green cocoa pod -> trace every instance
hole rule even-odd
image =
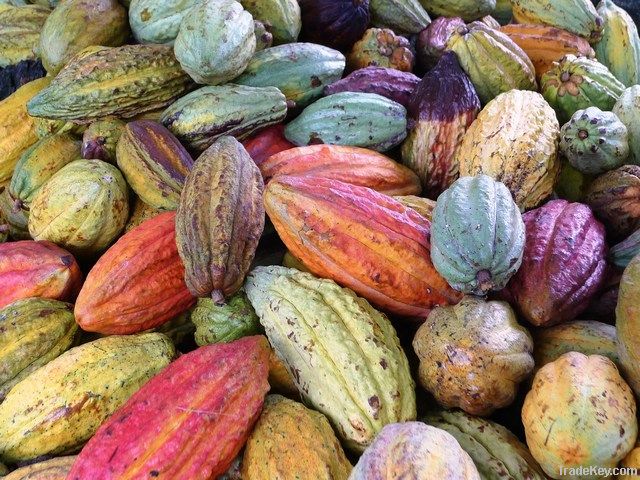
[[[104,250],[118,235],[124,227],[128,217],[128,194],[127,185],[120,171],[113,166],[99,160],[77,160],[68,164],[53,175],[45,185],[38,190],[31,204],[29,219],[29,231],[34,240],[49,240],[69,250],[76,255],[82,257],[91,256]]]
[[[231,297],[225,305],[217,305],[211,298],[199,298],[196,307],[192,310],[191,318],[196,327],[195,338],[196,343],[200,346],[218,343],[224,343],[231,342],[245,336],[258,334],[260,329],[259,319],[244,292],[240,291]]]
[[[139,120],[127,124],[117,144],[117,162],[127,181],[142,201],[154,208],[164,210],[176,210],[180,198],[180,193],[186,177],[193,165],[193,161],[190,155],[170,131],[160,124],[147,120]]]
[[[58,455],[77,451],[96,431],[102,423],[148,380],[169,364],[175,355],[174,344],[165,336],[157,332],[138,335],[120,336],[109,336],[71,349],[32,373],[14,387],[0,405],[0,459],[11,463],[29,460],[45,455]]]
[[[546,364],[554,361],[567,352],[578,352],[588,355],[601,355],[607,357],[619,365],[619,358],[617,350],[617,340],[615,326],[595,321],[577,320],[545,328],[536,329],[532,333],[534,340],[534,357],[537,370]]]
[[[624,85],[614,77],[607,67],[596,61],[585,57],[577,57],[573,55],[567,55],[541,78],[541,90],[545,98],[555,110],[561,123],[566,123],[576,111],[594,106],[604,111],[610,111],[625,89]]]
[[[269,87],[262,88],[228,84],[224,85],[203,87],[186,95],[168,107],[161,116],[161,122],[189,148],[200,151],[204,150],[210,146],[219,138],[226,135],[243,139],[262,128],[282,122],[286,118],[287,109],[286,98],[277,88]]]
[[[23,60],[32,60],[36,58],[35,50],[38,44],[43,26],[51,11],[47,8],[35,5],[30,5],[21,7],[5,5],[0,5],[0,68],[16,64]]]
[[[460,411],[444,411],[444,410],[426,415],[425,422],[448,432],[458,441],[463,450],[469,454],[477,468],[482,480],[546,480],[546,476],[525,445],[512,433],[501,425],[486,419],[475,417]]]
[[[130,26],[136,40],[141,43],[156,44],[173,44],[178,33],[181,22],[198,0],[132,0],[128,12]]]
[[[325,414],[346,446],[355,451],[362,452],[386,424],[414,420],[416,415],[414,384],[405,354],[401,347],[395,331],[386,316],[376,310],[364,299],[355,295],[353,291],[339,286],[331,280],[317,278],[310,274],[279,266],[255,268],[247,278],[245,290],[276,353],[292,376],[305,403]]]
[[[400,34],[417,34],[428,26],[431,21],[429,15],[418,0],[371,0],[369,2],[373,25],[378,27],[389,28]]]
[[[10,227],[7,221],[3,218],[2,212],[0,209],[0,243],[2,243],[7,242],[10,231]]]
[[[256,44],[253,19],[250,13],[244,10],[241,4],[234,0],[218,0],[216,1],[203,1],[196,4],[182,22],[175,43],[175,54],[183,69],[197,82],[203,84],[215,85],[228,82],[242,73],[255,52]]]
[[[183,72],[172,51],[171,47],[159,45],[126,45],[121,47],[95,49],[76,56],[52,81],[50,85],[28,102],[28,113],[33,116],[87,123],[109,116],[127,118],[164,107],[189,90],[193,84],[187,74]]]
[[[321,143],[362,147],[382,152],[386,151],[400,144],[407,136],[407,113],[403,106],[391,100],[376,94],[344,92],[325,97],[308,106],[298,117],[287,125],[285,132],[286,139],[299,146]]]
[[[297,0],[239,0],[243,7],[256,19],[268,26],[268,30],[272,33],[275,45],[296,42],[301,29],[301,14],[300,7]]]
[[[34,371],[60,355],[72,346],[77,337],[78,329],[73,313],[73,305],[59,301],[41,298],[28,298],[14,302],[0,310],[0,329],[3,335],[0,339],[0,403],[12,388]]]
[[[563,154],[574,167],[581,172],[588,175],[597,175],[624,165],[630,153],[627,128],[613,112],[604,112],[596,107],[589,107],[574,114],[569,122],[562,127],[559,146]]]
[[[66,133],[75,136],[82,136],[86,128],[86,125],[75,124],[75,123],[62,120],[51,120],[37,117],[33,117],[35,126],[35,131],[38,138],[42,139],[48,136],[57,134]]]
[[[256,52],[272,47],[273,43],[273,36],[268,30],[264,23],[254,20],[254,34],[256,38]]]
[[[26,151],[16,165],[8,190],[9,194],[15,203],[15,207],[24,209],[28,215],[30,205],[40,188],[58,171],[69,163],[80,158],[80,142],[69,135],[64,133],[49,136],[40,140]]]
[[[125,122],[115,118],[107,118],[107,119],[95,121],[86,130],[83,135],[82,146],[82,158],[89,159],[99,159],[110,163],[114,163],[116,159],[116,145],[126,125]]]
[[[636,230],[623,241],[610,248],[609,255],[609,262],[621,269],[625,269],[631,261],[640,251],[640,230]]]
[[[640,85],[636,85],[625,90],[613,107],[613,111],[627,128],[628,132],[628,137],[631,153],[631,158],[629,163],[640,164]]]
[[[48,73],[52,75],[57,74],[72,57],[85,48],[93,45],[110,46],[116,47],[124,44],[129,35],[129,28],[126,10],[115,0],[66,0],[55,8],[44,24],[40,37],[39,51],[42,62]]]
[[[31,239],[28,229],[28,219],[27,212],[21,208],[16,208],[16,204],[13,198],[9,195],[8,184],[0,186],[0,215],[3,219],[3,231],[2,236],[6,234],[5,230],[8,228],[8,234],[12,239],[16,240]]]
[[[496,0],[431,0],[427,1],[423,0],[426,9],[433,15],[451,17],[460,17],[467,22],[477,20],[487,15],[491,15],[496,7]]]
[[[501,25],[506,25],[511,23],[513,15],[512,8],[511,0],[496,0],[496,7],[493,13],[492,12],[492,17],[496,19]]]
[[[276,87],[285,95],[287,100],[295,102],[296,106],[306,106],[321,97],[325,87],[341,78],[345,67],[345,57],[339,52],[324,46],[308,43],[293,43],[266,49],[255,54],[242,75],[233,81],[237,84],[258,87]]]

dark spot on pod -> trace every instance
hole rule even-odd
[[[74,259],[73,256],[69,255],[67,255],[62,257],[61,258],[61,262],[62,262],[64,266],[68,267],[70,266],[74,263]]]
[[[151,470],[149,473],[151,477],[157,477],[161,474],[156,470]]]

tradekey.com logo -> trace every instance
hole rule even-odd
[[[560,468],[560,475],[572,478],[575,477],[603,477],[630,476],[635,476],[640,474],[640,469],[633,467],[620,467],[610,468],[594,466],[580,466],[578,467],[564,467]]]

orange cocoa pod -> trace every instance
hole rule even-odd
[[[178,253],[175,238],[175,212],[166,212],[150,219],[128,232],[106,251],[90,271],[77,299],[74,312],[76,320],[83,330],[105,334],[127,334],[136,333],[159,326],[190,308],[197,301],[190,293],[184,281],[184,267]]]
[[[267,380],[268,374],[269,346],[265,336],[251,336],[233,342],[205,346],[180,357],[147,383],[104,423],[80,453],[66,480],[145,480],[155,478],[175,480],[207,480],[217,478],[226,471],[246,441],[261,410],[269,386]]]
[[[39,241],[26,240],[0,244],[0,309],[18,299],[33,297],[39,297],[73,302],[82,284],[82,273],[73,255],[67,251],[48,241]]]
[[[315,145],[293,148],[273,155],[259,165],[265,182],[278,175],[309,175],[318,176],[356,185],[367,187],[388,195],[418,195],[421,190],[420,180],[414,172],[405,166],[380,153],[367,149],[356,147],[332,145]]]
[[[461,294],[453,290],[434,268],[430,256],[430,222],[415,211],[392,198],[371,189],[325,178],[308,176],[280,176],[269,182],[265,192],[265,208],[280,237],[292,254],[300,260],[315,275],[332,279],[343,286],[348,287],[381,309],[401,316],[425,318],[433,307],[455,303],[461,298]]]
[[[284,135],[284,130],[285,126],[281,123],[267,128],[241,142],[254,161],[258,166],[272,155],[289,149],[296,146],[287,140]]]
[[[510,24],[499,28],[529,56],[535,68],[538,79],[551,68],[554,62],[560,61],[566,54],[595,58],[595,53],[587,40],[564,30],[544,25],[522,24]]]

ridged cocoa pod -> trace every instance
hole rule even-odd
[[[281,480],[347,480],[352,467],[347,458],[326,417],[320,413],[309,409],[300,403],[288,399],[279,395],[271,395],[266,398],[263,411],[247,443],[242,462],[242,471],[244,478],[255,480],[271,480],[277,478]]]
[[[5,480],[66,480],[68,474],[77,456],[66,456],[64,457],[59,457],[29,465],[15,470],[1,479]]]
[[[154,208],[165,210],[176,210],[180,198],[180,193],[186,177],[193,165],[193,160],[190,155],[173,134],[161,124],[147,120],[138,120],[127,124],[118,142],[116,150],[117,164],[131,187],[142,201]]]
[[[364,33],[370,20],[369,0],[300,0],[302,20],[302,36],[308,41],[325,45],[341,50],[350,48]]]
[[[415,90],[408,105],[408,117],[413,121],[411,131],[402,146],[402,161],[418,174],[426,194],[429,198],[435,199],[457,179],[459,174],[459,167],[455,154],[468,128],[475,119],[480,109],[480,101],[472,83],[460,66],[455,53],[449,52],[443,55],[435,68],[426,74]]]
[[[269,348],[266,339],[260,335],[246,338],[227,344],[219,344],[203,347],[182,356],[148,382],[105,422],[79,455],[68,476],[68,480],[160,479],[175,480],[205,480],[216,479],[226,471],[244,444],[261,409],[265,395],[269,388],[267,381]]]
[[[436,271],[430,258],[430,223],[416,212],[390,197],[367,188],[325,178],[281,176],[270,181],[265,192],[265,206],[268,214],[282,240],[293,255],[302,260],[305,266],[316,275],[334,280],[340,284],[350,288],[383,310],[403,316],[425,318],[433,307],[455,303],[461,298],[461,294],[454,291]]]
[[[25,240],[0,244],[0,308],[22,298],[37,297],[56,299],[66,301],[72,301],[76,296],[82,284],[82,274],[74,257],[67,251],[50,242]]]
[[[164,212],[151,206],[150,206],[145,203],[140,199],[136,197],[134,201],[134,206],[130,217],[125,227],[124,231],[125,233],[129,231],[143,223],[143,222],[160,214]]]
[[[34,298],[26,298],[14,302],[0,310],[0,329],[3,333],[0,337],[0,403],[4,398],[9,390],[33,371],[49,362],[71,347],[76,338],[78,328],[73,315],[73,305],[52,299]]]
[[[361,39],[353,45],[351,52],[347,56],[347,65],[350,70],[355,70],[371,66],[375,66],[393,68],[401,71],[412,72],[415,62],[415,58],[408,40],[404,37],[396,34],[391,29],[372,28],[367,30]]]
[[[218,303],[224,303],[224,299],[237,291],[241,286],[253,260],[256,248],[264,227],[265,214],[262,198],[264,185],[260,171],[242,145],[234,137],[221,137],[198,158],[185,183],[176,215],[176,239],[179,253],[185,265],[185,281],[192,294],[198,297],[209,296]]]
[[[366,187],[388,195],[418,195],[421,190],[418,177],[408,168],[403,166],[384,155],[371,150],[355,147],[331,145],[314,145],[310,146],[293,148],[274,155],[270,157],[259,165],[265,183],[278,175],[292,175],[297,176],[308,175],[338,180],[343,182]]]
[[[82,151],[81,149],[82,158],[89,159],[99,159],[110,163],[114,163],[116,159],[116,146],[126,124],[121,120],[114,118],[109,118],[96,121],[91,124],[83,134]]]
[[[358,69],[346,77],[324,88],[324,94],[327,96],[342,92],[355,92],[372,93],[380,95],[390,99],[407,107],[414,91],[421,79],[410,72],[403,72],[394,68],[389,68],[374,66]]]
[[[602,285],[605,277],[607,251],[604,228],[586,205],[559,200],[554,200],[537,209],[531,210],[523,215],[526,233],[525,247],[521,267],[511,279],[503,293],[524,319],[537,326],[547,326],[573,319],[586,309],[590,300]]]
[[[597,178],[588,188],[584,200],[591,208],[598,219],[603,222],[609,235],[614,239],[619,240],[627,236],[640,227],[640,166],[634,165],[626,165],[606,173]]]

